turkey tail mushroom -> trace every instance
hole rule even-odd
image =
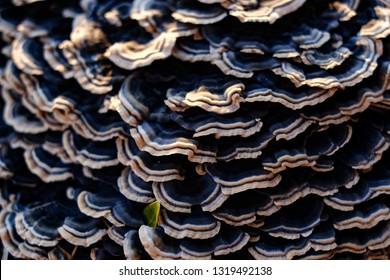
[[[390,5],[388,0],[236,0],[77,0],[59,1],[37,0],[3,0],[0,5],[0,253],[4,259],[243,259],[390,259]]]

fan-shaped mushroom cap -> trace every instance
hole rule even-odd
[[[317,227],[310,235],[305,237],[303,236],[297,239],[286,239],[278,237],[267,236],[261,237],[254,247],[249,248],[249,252],[257,259],[291,259],[298,256],[302,256],[311,249],[318,251],[329,251],[336,248],[335,237],[335,233],[333,229],[329,224],[325,223]]]
[[[87,247],[99,241],[107,233],[102,224],[101,221],[85,216],[80,216],[78,217],[67,217],[64,222],[62,226],[58,228],[58,230],[62,238],[63,238],[70,243],[75,245]]]
[[[31,0],[5,0],[0,3],[0,252],[3,258],[33,259],[292,259],[389,258],[390,132],[390,6],[387,0],[362,1],[358,0],[236,0],[133,0],[81,0],[59,1]]]

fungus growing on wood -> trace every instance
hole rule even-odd
[[[3,259],[305,259],[354,258],[358,259],[389,258],[390,233],[390,6],[387,0],[296,0],[270,1],[192,0],[80,0],[58,1],[32,0],[5,0],[0,3],[0,252]]]

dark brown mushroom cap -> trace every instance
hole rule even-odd
[[[126,226],[111,226],[107,231],[107,236],[113,241],[117,244],[123,246],[125,240],[125,236],[128,231],[129,233],[129,228]]]
[[[384,220],[376,226],[372,228],[368,229],[353,229],[349,230],[341,231],[336,235],[338,239],[337,245],[336,252],[344,252],[363,253],[369,250],[375,250],[382,249],[388,247],[390,242],[389,237],[389,224],[388,220]]]
[[[261,120],[253,118],[251,115],[242,110],[225,116],[211,113],[205,114],[201,111],[191,111],[188,110],[182,114],[173,114],[172,119],[186,129],[194,132],[193,137],[199,137],[213,135],[218,139],[222,137],[240,136],[246,138],[260,131],[262,126]]]
[[[12,177],[13,177],[15,170],[14,172],[15,167],[12,163],[12,157],[17,155],[18,153],[14,150],[6,146],[2,146],[0,150],[0,179],[8,179]]]
[[[354,210],[350,211],[335,211],[332,216],[334,217],[334,224],[335,228],[339,230],[343,230],[356,227],[365,229],[373,227],[380,222],[384,220],[389,220],[390,213],[389,206],[389,202],[381,196],[379,197],[360,204],[354,207]]]
[[[171,16],[171,11],[169,7],[169,2],[157,0],[157,1],[153,0],[143,1],[135,0],[133,3],[131,11],[130,16],[133,20],[137,20],[142,27],[147,31],[151,33],[155,33],[159,32],[162,33],[168,29],[172,28],[173,29],[177,26]]]
[[[2,3],[1,4],[1,9],[0,16],[1,20],[0,29],[3,33],[7,34],[7,32],[9,36],[14,36],[16,33],[16,27],[17,25],[22,19],[26,14],[25,13],[21,14],[16,13],[14,7],[10,1],[6,1]]]
[[[145,250],[142,244],[140,239],[140,235],[138,234],[138,230],[130,230],[125,233],[123,243],[123,250],[125,255],[127,259],[135,260],[144,259],[148,259],[150,258],[148,254]]]
[[[23,160],[15,161],[15,158],[23,159],[23,149],[14,149],[8,146],[2,146],[0,151],[1,171],[1,179],[9,180],[11,184],[14,184],[18,186],[30,187],[34,187],[40,183],[39,177],[31,173],[27,165]]]
[[[236,77],[243,78],[249,78],[253,76],[255,72],[279,67],[281,62],[277,59],[273,57],[265,55],[260,57],[256,54],[241,52],[226,51],[221,54],[217,55],[219,53],[216,51],[213,52],[213,63],[219,67],[222,72],[228,75],[232,75]]]
[[[181,259],[181,251],[178,245],[179,241],[171,238],[165,235],[163,229],[160,227],[152,228],[144,225],[139,228],[139,239],[143,247],[150,256],[154,259]]]
[[[72,128],[74,129],[76,133],[85,138],[100,141],[104,141],[116,137],[121,138],[118,136],[127,135],[128,125],[120,120],[120,117],[112,112],[100,113],[93,112],[87,111],[82,112],[75,117],[76,121],[72,124]]]
[[[144,122],[135,128],[130,129],[130,133],[139,149],[157,157],[173,155],[182,155],[187,156],[188,160],[192,162],[202,163],[209,162],[215,162],[216,148],[211,144],[203,143],[193,138],[190,132],[182,129],[173,123],[166,124],[171,130],[166,130],[163,124],[152,122]]]
[[[111,149],[116,147],[115,140],[113,139],[105,141],[98,141],[96,142],[85,139],[72,132],[69,130],[63,133],[62,143],[67,154],[72,162],[77,163],[90,168],[99,169],[104,167],[118,165],[119,161],[117,158],[117,153],[116,149]]]
[[[41,43],[35,38],[27,38],[20,34],[14,41],[13,43],[11,56],[15,64],[19,69],[28,74],[35,75],[42,75],[47,65],[43,57],[43,48]]]
[[[300,67],[289,63],[284,63],[279,67],[273,70],[275,74],[280,75],[291,80],[297,87],[305,85],[328,89],[332,87],[340,87],[342,88],[352,86],[366,78],[372,75],[377,66],[377,60],[382,53],[382,45],[380,41],[376,41],[366,37],[351,38],[351,44],[355,47],[350,50],[356,54],[356,55],[347,60],[343,65],[347,69],[344,71],[339,70],[333,74],[330,69],[327,74],[324,70],[319,70],[313,73],[306,73],[299,68]]]
[[[267,190],[267,194],[269,194],[273,202],[277,207],[289,205],[310,194],[314,194],[323,197],[328,197],[339,192],[340,188],[350,189],[356,185],[360,178],[357,172],[343,164],[337,163],[329,171],[323,172],[318,172],[305,168],[297,168],[284,172],[282,180],[277,186],[271,189]]]
[[[103,225],[101,221],[85,216],[79,216],[71,217],[67,217],[64,222],[62,226],[58,228],[58,230],[62,238],[72,244],[80,246],[87,247],[99,241],[106,234],[106,230]]]
[[[228,226],[226,226],[221,228],[220,233],[216,236],[210,239],[206,240],[194,240],[187,238],[181,242],[180,246],[182,250],[182,257],[185,259],[200,259],[198,258],[209,259],[213,255],[217,256],[221,256],[229,254],[238,251],[244,247],[248,243],[249,239],[249,235],[237,228]]]
[[[72,83],[65,84],[62,79],[56,72],[48,71],[43,79],[41,78],[24,74],[20,74],[20,78],[23,83],[24,89],[27,94],[22,94],[25,105],[30,111],[36,114],[41,111],[46,113],[49,116],[45,117],[42,113],[44,119],[54,118],[57,123],[58,128],[48,120],[49,127],[54,130],[60,130],[68,125],[69,121],[64,120],[64,115],[66,116],[76,112],[76,105],[80,98],[75,97],[70,91],[72,87]],[[61,92],[58,91],[62,88]]]
[[[122,76],[113,76],[111,66],[105,58],[101,55],[85,54],[81,54],[70,41],[64,41],[60,46],[69,64],[73,66],[73,71],[72,75],[84,89],[96,94],[103,94],[112,90],[112,83],[116,80],[120,80]],[[63,71],[66,76],[68,76],[67,72]],[[95,65],[96,61],[100,64]]]
[[[353,54],[347,47],[344,46],[329,53],[323,53],[313,50],[304,51],[301,55],[302,62],[308,65],[317,65],[321,68],[325,69],[326,70],[331,69],[342,64],[347,58]]]
[[[124,43],[117,43],[109,47],[109,48],[105,54],[105,56],[118,66],[125,69],[130,70],[149,65],[156,60],[164,59],[170,56],[177,37],[164,33],[153,39],[147,44],[139,44],[136,42],[132,41]]]
[[[203,210],[209,212],[216,209],[226,200],[228,196],[224,194],[220,186],[214,181],[212,176],[205,174],[202,177],[194,172],[187,175],[183,181],[173,180],[167,182],[153,183],[153,193],[155,197],[164,207],[170,211],[175,212],[189,213],[192,212],[192,207],[200,205]]]
[[[278,211],[279,207],[275,206],[273,200],[267,193],[254,190],[249,190],[235,195],[231,195],[221,206],[212,213],[215,218],[222,221],[227,224],[234,226],[241,226],[245,225],[254,226],[258,218],[262,218],[265,216],[269,216]]]
[[[92,260],[118,260],[123,259],[124,256],[123,251],[123,247],[117,244],[109,238],[106,235],[99,244],[97,244],[96,248],[95,246],[90,250],[90,254],[89,255]]]
[[[122,171],[121,175],[118,179],[117,183],[120,191],[125,197],[133,201],[144,203],[150,203],[156,200],[153,194],[152,186],[152,182],[147,182],[142,179],[134,172],[132,170],[129,166]]]
[[[230,161],[236,159],[245,159],[256,158],[261,155],[264,149],[271,140],[274,139],[274,135],[271,133],[267,127],[263,127],[260,132],[246,138],[236,137],[221,138],[218,142],[218,150],[217,159],[220,161]],[[241,141],[235,141],[239,139]]]
[[[387,135],[376,129],[371,126],[360,124],[359,128],[354,126],[353,133],[350,144],[345,146],[338,154],[341,160],[345,162],[348,165],[355,169],[367,169],[371,167],[374,163],[381,159],[382,153],[388,149],[389,145],[387,139]],[[360,156],[356,157],[356,150],[359,149],[359,155]],[[364,139],[364,144],[362,143],[362,139]]]
[[[214,57],[218,56],[212,53],[210,49],[209,44],[206,40],[197,37],[197,33],[192,36],[178,38],[172,52],[173,56],[183,61],[195,62],[200,61],[212,61]]]
[[[60,47],[60,44],[63,42],[58,38],[46,38],[43,43],[44,43],[43,48],[43,55],[45,59],[49,65],[53,70],[57,71],[62,74],[65,79],[69,79],[74,75],[74,71],[68,61]]]
[[[97,193],[92,193],[83,191],[78,195],[77,200],[80,211],[88,216],[96,218],[104,217],[113,224],[117,226],[125,225],[135,227],[139,226],[143,224],[143,220],[141,214],[142,205],[129,201],[125,200],[118,194],[116,195],[112,193],[105,192]]]
[[[42,120],[38,118],[23,106],[21,104],[20,96],[14,92],[5,88],[2,88],[2,94],[5,104],[3,113],[4,115],[4,120],[7,125],[11,126],[14,130],[18,132],[31,133],[39,133],[48,130],[48,125]]]
[[[388,159],[388,154],[387,152],[382,161],[378,162],[370,172],[361,175],[361,177],[359,181],[354,188],[349,189],[345,188],[341,188],[338,193],[331,196],[325,198],[324,202],[333,208],[344,211],[350,211],[354,209],[354,206],[358,204],[376,197],[381,194],[387,194],[389,191],[389,180],[388,176],[389,172],[389,169],[386,163]]]
[[[375,38],[386,38],[389,34],[390,12],[388,3],[385,1],[375,1],[374,12],[375,10],[375,17],[371,20],[361,27],[359,34],[363,36],[367,36]]]
[[[118,159],[123,165],[131,167],[131,171],[143,180],[147,182],[159,182],[170,181],[175,179],[179,180],[183,180],[182,170],[180,158],[174,156],[162,158],[156,164],[155,158],[148,153],[140,150],[132,138],[127,138],[123,139],[117,138],[116,143],[118,151]]]
[[[26,240],[32,245],[36,245],[40,247],[54,247],[58,243],[59,235],[57,228],[62,225],[64,216],[71,214],[72,209],[70,209],[61,205],[58,206],[56,202],[50,202],[41,206],[35,207],[31,209],[27,209],[24,211],[17,214],[15,218],[15,225],[18,235],[25,240]]]
[[[252,81],[246,85],[246,94],[244,102],[276,102],[295,110],[300,109],[305,106],[311,106],[320,103],[333,96],[337,89],[333,88],[327,90],[319,88],[304,86],[297,88],[291,83],[287,82],[281,77],[268,72],[261,72],[254,76]]]
[[[1,85],[7,88],[8,87],[14,89],[12,90],[18,93],[23,95],[24,91],[24,86],[21,77],[22,72],[20,71],[12,61],[8,61],[5,66],[1,68],[1,77],[2,77],[1,81]]]
[[[183,0],[176,1],[174,9],[176,11],[172,13],[172,17],[180,22],[196,24],[200,25],[201,24],[211,24],[219,21],[226,17],[227,15],[226,11],[218,5],[206,5],[199,2]]]
[[[78,15],[73,20],[73,29],[70,35],[70,40],[64,40],[59,46],[62,52],[63,56],[67,60],[67,64],[70,65],[73,72],[71,76],[77,80],[81,87],[95,94],[103,94],[112,90],[114,83],[122,79],[121,75],[114,69],[108,59],[104,57],[103,53],[108,46],[108,41],[104,33],[95,22],[89,20],[83,15]],[[67,74],[66,70],[65,73],[61,68],[59,69],[63,74]]]
[[[48,194],[47,185],[41,184],[32,188],[23,187],[10,183],[2,188],[1,197],[1,230],[2,240],[6,241],[3,244],[8,251],[17,258],[46,259],[49,257],[49,251],[58,246],[62,238],[59,229],[66,223],[66,219],[80,215],[77,206],[70,200],[66,198],[66,186],[60,183],[57,183],[53,192]],[[46,197],[42,196],[43,193],[47,193]]]
[[[302,256],[311,249],[318,251],[329,251],[336,248],[335,237],[335,231],[329,223],[323,223],[316,227],[310,235],[305,237],[303,236],[297,239],[286,239],[279,237],[274,237],[267,235],[261,236],[260,240],[256,243],[254,247],[249,248],[249,252],[257,259],[291,259],[298,256]]]
[[[24,151],[24,156],[26,163],[28,167],[31,172],[39,177],[42,181],[47,182],[64,181],[70,178],[73,178],[73,174],[71,172],[71,165],[63,163],[63,162],[58,160],[56,156],[50,154],[41,148],[36,148]]]
[[[161,106],[168,85],[166,82],[173,78],[169,75],[166,77],[160,77],[156,74],[150,73],[143,74],[141,71],[140,73],[135,73],[127,77],[123,83],[117,97],[111,97],[108,106],[117,111],[125,122],[133,126],[135,126],[143,122],[150,113],[154,111],[156,107]]]
[[[40,247],[29,244],[26,240],[25,242],[19,245],[19,249],[22,254],[27,258],[40,260],[41,259],[46,259],[47,253],[48,252]]]
[[[228,162],[224,163],[222,162],[214,164],[207,164],[205,167],[206,172],[212,177],[215,182],[221,186],[223,193],[229,195],[241,192],[250,189],[260,189],[274,187],[280,182],[281,176],[265,170],[264,169],[259,161],[255,160],[240,160],[240,169],[237,171],[237,162]]]
[[[388,63],[384,61],[378,69],[373,73],[377,73],[366,80],[356,89],[353,87],[344,91],[342,95],[336,95],[331,102],[326,101],[316,106],[310,108],[306,108],[303,112],[303,115],[307,118],[318,121],[322,125],[334,123],[336,124],[350,120],[352,115],[365,111],[370,105],[379,102],[383,99],[384,90],[388,87],[389,67]]]
[[[1,234],[2,246],[4,246],[4,249],[8,251],[11,255],[17,258],[25,258],[25,256],[20,252],[19,247],[20,245],[23,241],[23,239],[17,234],[15,226],[15,219],[16,213],[8,214],[4,211],[2,211],[0,217],[0,222],[2,226],[0,233]]]
[[[197,13],[203,14],[205,9],[209,7],[218,7],[217,3],[228,11],[231,16],[237,17],[240,21],[245,22],[268,22],[272,24],[278,19],[289,13],[293,12],[301,6],[305,1],[285,1],[281,3],[275,3],[271,1],[261,2],[263,1],[238,1],[210,0],[198,0],[198,2],[203,3],[209,5],[193,5],[185,8],[190,9],[191,7],[194,14],[198,9],[199,11]],[[180,1],[183,2],[187,5],[187,1]]]
[[[104,23],[116,26],[121,26],[130,20],[129,16],[133,3],[128,1],[120,0],[113,1],[106,2],[98,1],[90,1],[87,7],[89,17],[96,22],[104,22]]]
[[[176,239],[190,238],[193,239],[208,239],[213,237],[218,234],[220,229],[221,223],[218,221],[209,213],[198,210],[194,209],[190,214],[184,213],[178,213],[172,212],[162,209],[159,219],[159,226],[161,226],[166,234]]]
[[[181,258],[188,259],[210,259],[212,255],[225,255],[238,250],[245,246],[249,239],[249,235],[246,234],[235,228],[227,228],[222,230],[220,234],[208,240],[197,240],[186,238],[181,241],[173,239],[168,237],[161,228],[151,228],[143,225],[140,230],[140,240],[145,249],[152,258],[157,259],[177,259]]]
[[[268,130],[272,133],[276,140],[282,139],[289,140],[294,138],[298,135],[305,132],[313,123],[312,121],[305,118],[293,111],[287,110],[278,106],[274,108],[279,112],[276,114],[269,115],[268,125],[264,120],[265,125],[263,126],[268,127]]]
[[[264,225],[260,228],[271,236],[280,237],[287,239],[297,239],[301,236],[309,236],[313,230],[321,221],[321,215],[323,211],[323,206],[322,199],[315,196],[307,196],[288,206],[284,206],[278,212],[264,219]],[[303,216],[303,213],[307,213],[304,221],[298,218]]]
[[[268,22],[272,24],[278,19],[283,16],[292,12],[299,8],[306,1],[304,0],[293,1],[291,0],[281,2],[265,1],[254,1],[248,5],[245,1],[240,1],[237,3],[231,5],[226,1],[229,8],[229,14],[237,17],[240,21],[245,22]],[[224,0],[222,3],[225,4]]]
[[[181,79],[179,79],[176,86],[168,90],[165,103],[172,111],[182,111],[192,107],[199,107],[209,112],[214,112],[218,114],[227,114],[236,111],[239,107],[239,102],[244,90],[244,85],[239,80],[217,73],[214,67],[210,70],[205,69],[205,65],[203,65],[198,74],[189,73]],[[193,71],[197,71],[196,67]]]
[[[339,125],[320,132],[313,131],[311,135],[307,137],[301,134],[284,145],[281,151],[276,144],[275,148],[270,147],[269,152],[265,153],[262,162],[264,169],[272,171],[273,173],[277,173],[288,168],[295,168],[301,166],[307,166],[316,169],[316,161],[321,157],[333,155],[350,141],[352,133],[352,127]]]
[[[297,257],[296,257],[292,259],[307,260],[326,260],[331,259],[335,256],[335,252],[331,251],[316,251],[313,249],[309,249],[304,255]]]
[[[123,168],[122,166],[118,165],[114,166],[106,167],[105,168],[99,169],[94,169],[87,167],[83,167],[81,170],[75,171],[77,173],[82,172],[82,176],[87,180],[87,178],[92,180],[93,181],[97,181],[101,185],[105,185],[109,186],[114,187],[115,190],[118,190],[117,185],[117,180],[121,173],[121,167]],[[81,182],[84,179],[80,179]]]

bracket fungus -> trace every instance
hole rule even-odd
[[[388,0],[115,0],[59,0],[5,0],[0,2],[0,250],[2,259],[356,259],[389,259],[390,245],[390,4]]]

